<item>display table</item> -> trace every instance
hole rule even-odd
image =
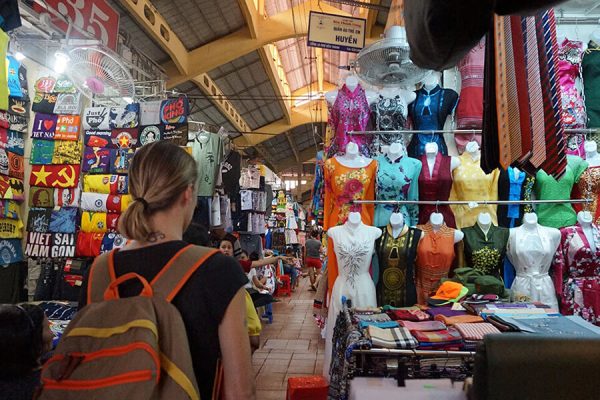
[[[389,400],[398,399],[441,400],[462,400],[467,399],[466,395],[463,391],[463,383],[453,383],[447,379],[406,380],[406,387],[398,387],[396,379],[388,378],[374,378],[356,377],[351,382],[349,399],[353,400],[372,399],[376,398]]]

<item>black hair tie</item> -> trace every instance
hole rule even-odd
[[[137,197],[139,198],[135,198],[135,201],[137,201],[143,204],[144,210],[145,211],[147,211],[149,207],[149,203],[142,197]]]

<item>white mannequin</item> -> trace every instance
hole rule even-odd
[[[358,227],[362,222],[362,217],[360,213],[358,212],[350,212],[348,216],[348,218],[345,224],[346,224],[351,227],[354,228]]]
[[[408,116],[408,105],[415,101],[417,96],[415,92],[409,90],[394,88],[386,87],[379,90],[378,94],[384,98],[391,99],[389,98],[394,98],[398,96],[403,100],[406,106],[402,113],[405,118]]]
[[[432,90],[433,89],[438,85],[440,84],[441,80],[441,73],[436,71],[432,71],[428,76],[423,79],[422,84],[423,82],[423,87],[428,91]]]
[[[598,153],[597,144],[595,141],[585,141],[584,146],[586,157],[586,161],[590,167],[596,167],[600,166],[600,154]]]
[[[335,157],[338,162],[343,165],[349,168],[363,168],[369,165],[372,160],[364,156],[359,153],[359,149],[357,144],[353,142],[349,142],[346,148],[346,151],[344,155],[336,155]]]
[[[465,152],[471,156],[474,161],[475,161],[479,160],[481,155],[480,148],[479,144],[475,141],[470,141],[472,142],[468,142],[465,148]]]
[[[389,146],[384,146],[384,151],[390,161],[394,162],[396,161],[405,155],[405,149],[403,144],[396,142],[397,143],[393,143]]]
[[[356,89],[360,82],[357,76],[352,74],[346,78],[345,83],[346,87],[352,92]],[[333,106],[340,90],[336,89],[325,93],[324,97],[330,106]],[[378,93],[371,90],[365,90],[365,94],[369,105],[375,103],[378,99]]]
[[[588,211],[582,211],[577,214],[577,218],[578,222],[582,228],[585,235],[590,245],[592,252],[596,253],[596,245],[594,237],[594,233],[592,227],[593,218],[592,214]]]
[[[440,213],[432,213],[430,216],[430,223],[432,226],[434,232],[438,232],[441,228],[444,223],[444,218],[442,214]],[[454,231],[454,243],[457,243],[464,239],[464,233],[457,229],[455,230]]]
[[[537,229],[538,218],[536,214],[534,213],[525,213],[523,217],[523,222],[522,226],[526,229],[530,230]]]
[[[487,235],[491,227],[492,223],[492,219],[490,214],[485,212],[483,212],[478,215],[477,223],[480,228],[484,233],[486,235]]]
[[[399,213],[392,213],[390,217],[390,221],[389,222],[392,229],[392,235],[394,239],[398,238],[398,237],[404,228],[405,226],[405,222],[403,214]]]
[[[590,39],[594,41],[596,44],[600,44],[600,29],[595,29],[590,36]]]
[[[432,177],[434,169],[436,159],[439,149],[438,144],[434,142],[425,144],[425,152],[430,174],[430,178]],[[451,157],[451,172],[453,171],[461,165],[461,160],[457,157]]]

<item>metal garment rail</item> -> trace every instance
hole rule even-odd
[[[475,352],[465,351],[449,351],[437,350],[439,351],[431,350],[413,350],[391,349],[372,349],[368,350],[364,349],[356,349],[351,352],[354,354],[381,355],[417,356],[436,357],[442,358],[455,357],[471,357],[475,355]]]
[[[411,134],[449,134],[462,135],[481,134],[483,130],[471,129],[449,129],[445,130],[409,130],[387,131],[349,131],[347,135],[379,135],[386,136],[384,135]],[[580,129],[566,129],[563,131],[567,134],[587,134],[600,133],[600,129],[593,129],[584,128]]]
[[[436,201],[414,200],[353,200],[348,204],[371,204],[404,205],[476,205],[519,205],[542,204],[560,204],[569,203],[573,204],[588,203],[592,203],[592,199],[567,199],[563,200],[493,200],[451,201]]]

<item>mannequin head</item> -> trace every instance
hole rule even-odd
[[[440,227],[444,222],[444,218],[442,214],[440,213],[435,212],[430,215],[430,223],[435,227]]]
[[[404,145],[397,142],[390,144],[387,149],[387,153],[390,159],[394,161],[399,158],[403,156],[405,154]]]
[[[600,44],[600,29],[595,29],[590,36],[590,39],[594,41],[596,44]]]
[[[592,224],[593,220],[593,218],[592,214],[588,211],[580,211],[577,216],[577,219],[580,225],[584,226],[588,226]]]
[[[477,221],[480,226],[484,227],[488,227],[491,225],[492,221],[491,215],[490,214],[486,212],[483,212],[479,214]]]
[[[346,76],[345,84],[348,89],[352,91],[354,91],[359,84],[359,81],[357,76],[353,74]]]
[[[361,214],[358,212],[350,212],[348,216],[347,224],[348,223],[352,225],[357,225],[361,223],[362,219]]]
[[[425,88],[429,90],[440,84],[441,78],[441,73],[436,71],[432,71],[428,76],[424,78],[422,82]]]
[[[392,213],[390,217],[390,225],[394,228],[398,228],[403,227],[405,222],[403,214],[399,213]]]
[[[425,152],[427,156],[432,157],[430,156],[435,156],[437,155],[439,150],[438,145],[438,144],[434,142],[430,142],[425,145]]]
[[[526,226],[532,226],[537,225],[538,219],[537,215],[534,213],[525,213],[523,219],[523,225]]]
[[[465,148],[466,151],[471,154],[477,153],[480,151],[480,147],[477,141],[471,141],[469,142],[468,142]]]
[[[349,142],[346,147],[346,155],[351,156],[357,156],[359,153],[359,149],[357,144],[353,142]]]

